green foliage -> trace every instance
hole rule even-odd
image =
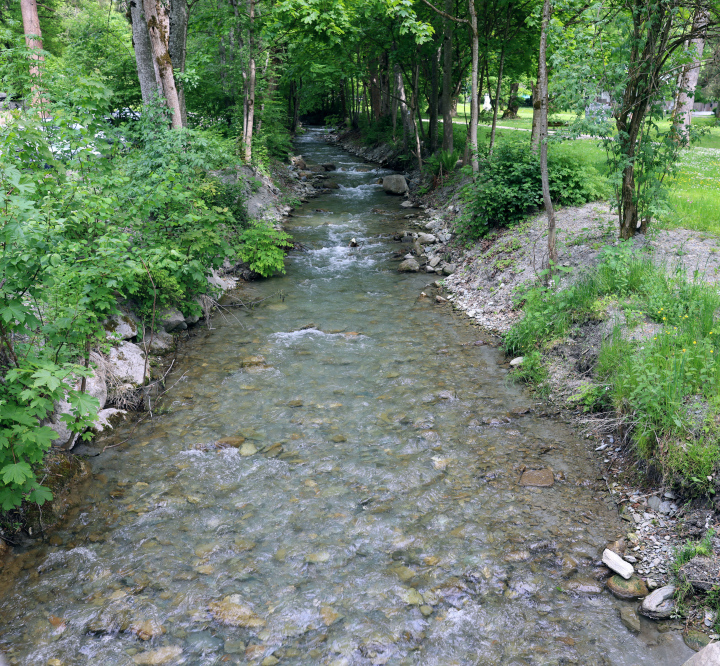
[[[458,220],[458,231],[469,239],[479,238],[493,228],[516,224],[541,205],[542,199],[539,158],[525,142],[508,140],[498,144],[492,157],[480,156],[480,172],[477,178],[460,192],[466,204],[464,215]],[[603,181],[595,168],[559,147],[553,146],[548,161],[551,195],[554,201],[562,205],[577,205],[603,197],[604,189]]]
[[[713,545],[714,531],[711,527],[700,541],[694,542],[688,540],[673,552],[673,561],[671,566],[676,575],[681,567],[697,556],[706,557],[710,556],[714,553]]]
[[[541,354],[536,350],[528,352],[524,357],[522,364],[515,369],[512,373],[513,379],[532,385],[539,395],[546,395],[549,391],[549,386],[547,382],[549,374],[543,362]]]
[[[720,340],[720,329],[715,322],[720,307],[720,296],[712,286],[688,279],[682,271],[670,272],[634,252],[628,244],[606,249],[600,264],[580,277],[571,287],[564,289],[540,286],[530,289],[525,295],[525,317],[510,330],[505,339],[506,352],[516,354],[542,350],[544,345],[565,337],[575,325],[599,319],[598,303],[624,302],[627,310],[661,327],[650,339],[637,342],[626,339],[619,321],[613,335],[603,342],[594,371],[597,389],[574,400],[590,411],[611,408],[634,422],[633,437],[639,456],[660,464],[670,482],[678,484],[691,495],[714,492],[713,480],[720,463],[720,431],[716,419],[720,402]]]
[[[454,172],[458,161],[462,156],[462,152],[459,148],[452,151],[441,150],[435,155],[430,157],[426,162],[430,172],[437,176],[443,177]]]
[[[254,271],[265,277],[269,277],[278,272],[285,272],[284,261],[285,249],[291,247],[290,238],[285,232],[277,230],[268,223],[257,223],[245,230],[240,237],[243,243],[240,249],[240,258]]]

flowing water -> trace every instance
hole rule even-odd
[[[253,310],[214,319],[215,330],[190,343],[169,383],[182,378],[165,398],[165,411],[135,429],[119,429],[113,441],[130,441],[91,460],[96,477],[80,503],[47,543],[15,554],[0,580],[0,650],[12,664],[45,665],[165,663],[172,664],[281,664],[548,665],[552,664],[677,666],[690,655],[676,632],[661,633],[644,619],[641,635],[631,634],[618,619],[622,603],[594,589],[593,566],[606,542],[628,530],[604,504],[606,486],[586,446],[566,424],[545,415],[522,388],[509,382],[500,350],[480,343],[479,331],[420,293],[431,282],[427,275],[399,274],[391,253],[403,247],[390,237],[406,222],[398,201],[374,183],[383,172],[323,142],[311,131],[297,148],[308,158],[340,167],[331,177],[341,187],[299,208],[286,226],[306,247],[289,255],[287,276],[245,286],[243,299],[267,298]],[[524,469],[551,468],[557,480],[552,488],[519,487],[518,480]],[[227,436],[243,448],[215,448],[212,443]]]

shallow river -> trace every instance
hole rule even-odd
[[[405,211],[374,182],[384,172],[320,141],[317,131],[307,134],[296,149],[315,162],[333,162],[340,169],[330,176],[341,188],[299,207],[286,226],[306,247],[289,255],[287,276],[245,286],[243,299],[268,298],[250,312],[235,310],[187,346],[170,384],[185,374],[165,399],[165,411],[132,431],[119,429],[113,441],[131,440],[90,460],[96,477],[80,503],[46,544],[18,554],[0,582],[0,650],[12,664],[49,665],[215,664],[450,665],[678,665],[691,655],[676,632],[661,633],[645,620],[639,637],[629,632],[618,619],[622,603],[594,589],[593,567],[606,543],[627,531],[604,503],[606,486],[586,446],[566,424],[547,416],[523,389],[509,381],[500,350],[480,343],[479,331],[420,293],[431,280],[427,275],[398,274],[392,252],[402,249],[391,235],[403,227]],[[523,488],[517,483],[524,468],[551,468],[557,480],[552,488]],[[213,448],[213,442],[228,437],[243,448]]]

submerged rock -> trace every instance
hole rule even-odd
[[[629,630],[635,633],[639,633],[641,629],[640,619],[637,614],[634,608],[627,606],[620,609],[620,619],[624,626]]]
[[[523,473],[520,479],[519,483],[521,486],[544,487],[550,487],[554,485],[554,479],[552,470],[545,468],[547,469],[535,470],[528,470]]]
[[[208,605],[208,609],[212,616],[219,622],[230,626],[252,628],[257,628],[265,626],[266,622],[253,611],[242,599],[239,595],[231,595],[226,597],[221,602],[213,602]]]
[[[134,663],[140,665],[155,666],[164,664],[178,657],[182,654],[182,649],[178,646],[168,646],[137,654],[132,657]]]

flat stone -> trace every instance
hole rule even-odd
[[[512,367],[516,367],[520,366],[523,362],[524,361],[524,357],[520,356],[522,357],[517,357],[511,360],[510,362],[510,366]]]
[[[718,666],[720,663],[720,642],[716,642],[708,645],[703,648],[695,655],[685,662],[682,666]]]
[[[257,449],[255,445],[249,442],[245,442],[240,448],[239,451],[240,455],[245,456],[251,456],[257,454]]]
[[[710,638],[705,634],[696,630],[688,630],[683,637],[685,642],[688,647],[697,652],[704,648],[704,647],[710,643]]]
[[[134,663],[139,665],[154,666],[164,664],[177,658],[182,654],[182,649],[177,646],[168,646],[137,654],[132,657]]]
[[[554,483],[553,471],[547,468],[546,469],[536,470],[528,470],[523,473],[520,479],[519,483],[521,486],[542,487],[552,487]]]
[[[304,404],[303,400],[297,399],[293,400],[292,400],[287,403],[287,406],[293,408],[302,407]]]
[[[606,548],[603,553],[602,558],[602,562],[612,570],[621,575],[623,578],[628,579],[634,574],[634,567],[617,554],[611,550]]]
[[[563,585],[564,589],[575,593],[589,595],[598,595],[602,593],[602,587],[597,581],[579,579],[581,580],[575,580],[569,581]]]
[[[266,622],[260,617],[248,606],[244,602],[239,595],[232,595],[225,597],[221,602],[212,602],[207,606],[212,616],[219,622],[226,625],[238,627],[257,628],[265,626]]]
[[[246,648],[245,643],[240,640],[226,640],[224,643],[224,652],[228,654],[235,654],[244,653]]]
[[[639,612],[647,617],[654,619],[665,619],[671,616],[674,609],[674,603],[673,596],[676,588],[670,584],[654,591],[644,599],[640,607]]]
[[[648,590],[643,580],[636,576],[632,576],[629,581],[617,575],[613,575],[606,581],[606,585],[613,595],[622,600],[629,601],[643,598],[648,595]]]
[[[624,626],[629,630],[635,633],[639,633],[641,629],[640,619],[637,614],[634,608],[629,606],[625,606],[620,611],[620,619]]]
[[[418,234],[417,242],[421,245],[432,244],[438,241],[435,236],[431,234],[425,233]]]
[[[242,367],[251,366],[255,366],[264,365],[266,361],[264,357],[260,355],[254,355],[250,356],[243,357],[242,362]]]
[[[262,666],[275,666],[279,663],[279,659],[271,655],[269,655],[262,660],[261,665]]]
[[[229,447],[238,448],[245,442],[245,438],[240,436],[232,436],[230,437],[225,437],[218,440],[218,444]]]
[[[335,443],[339,443],[346,442],[347,438],[343,435],[339,434],[335,435],[331,438],[331,441]]]
[[[454,264],[445,264],[442,269],[442,273],[446,275],[452,275],[456,270],[456,265]]]
[[[659,511],[661,504],[662,500],[657,496],[653,496],[649,497],[647,501],[648,501],[648,505],[651,509],[655,511]]]

